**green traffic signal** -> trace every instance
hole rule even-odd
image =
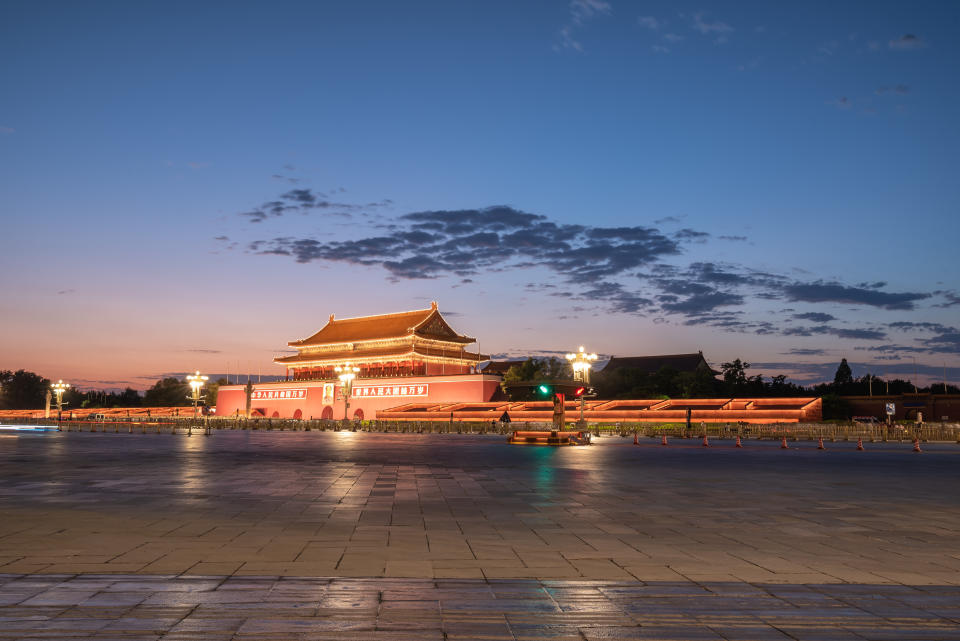
[[[545,396],[547,396],[551,393],[551,389],[548,385],[542,384],[540,384],[538,388],[541,394]]]

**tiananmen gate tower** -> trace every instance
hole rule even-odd
[[[343,383],[339,380],[336,368],[347,364],[358,369],[352,388],[349,418],[374,419],[377,412],[412,402],[490,401],[499,388],[500,376],[477,373],[477,365],[488,357],[465,349],[477,340],[457,333],[442,316],[435,301],[428,309],[337,320],[332,313],[326,325],[310,337],[287,343],[298,353],[273,360],[286,368],[287,380],[256,384],[252,390],[250,408],[252,415],[281,418],[344,418]],[[221,416],[247,413],[244,385],[220,386],[216,413]]]

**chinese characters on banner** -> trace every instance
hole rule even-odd
[[[297,399],[306,399],[307,389],[270,389],[268,390],[252,390],[251,397],[252,400],[274,400]]]
[[[414,384],[410,385],[372,386],[354,386],[352,390],[352,396],[361,398],[372,397],[425,396],[424,397],[428,395],[429,384]]]

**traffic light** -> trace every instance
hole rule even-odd
[[[572,394],[576,397],[580,397],[583,396],[586,391],[586,387],[580,386],[574,390],[574,394]]]
[[[545,383],[540,383],[536,389],[538,394],[544,399],[549,398],[553,391],[553,387]]]

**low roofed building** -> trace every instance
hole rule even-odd
[[[694,372],[701,368],[707,368],[714,375],[719,373],[711,368],[704,357],[702,351],[696,353],[623,357],[612,357],[601,371],[607,373],[620,369],[629,369],[636,370],[651,374],[655,374],[665,367],[680,372]]]

